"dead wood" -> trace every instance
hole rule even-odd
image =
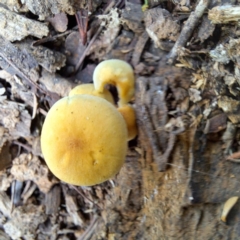
[[[169,58],[168,61],[169,64],[173,64],[175,61],[177,57],[179,49],[185,46],[187,42],[192,34],[193,31],[197,25],[202,16],[207,8],[209,4],[209,0],[200,0],[197,6],[196,7],[195,11],[191,13],[181,32],[179,37],[174,46],[170,52],[168,58]]]
[[[228,5],[224,6],[217,6],[211,9],[208,14],[208,18],[215,24],[224,24],[232,22],[236,22],[240,20],[240,7],[236,6]]]
[[[48,27],[46,24],[40,23],[41,22],[31,20],[6,9],[0,6],[0,19],[1,23],[0,27],[1,31],[1,35],[6,39],[10,41],[22,40],[25,37],[31,35],[36,37],[41,38],[44,36],[48,35],[49,31]]]
[[[152,239],[239,239],[239,220],[240,202],[236,203],[226,218],[226,223],[222,223],[221,214],[225,201],[234,196],[239,196],[240,169],[239,164],[240,140],[239,119],[240,60],[239,56],[240,34],[237,11],[237,6],[221,6],[217,2],[204,0],[197,3],[189,1],[149,1],[144,13],[139,1],[111,1],[107,4],[103,1],[50,1],[46,2],[29,0],[21,3],[13,0],[5,0],[1,2],[0,16],[2,20],[0,36],[0,162],[0,239],[42,240],[89,239]],[[124,60],[132,64],[136,77],[136,93],[131,102],[136,111],[139,134],[137,138],[130,142],[125,164],[116,177],[102,184],[91,187],[78,187],[65,184],[54,177],[45,164],[41,151],[40,140],[42,124],[49,109],[56,100],[67,95],[76,84],[92,82],[92,76],[95,66],[103,59],[116,58]],[[116,88],[110,88],[117,102]],[[212,9],[206,14],[208,5]]]

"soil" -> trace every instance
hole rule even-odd
[[[238,0],[162,1],[104,1],[100,0],[82,1],[32,1],[3,0],[0,5],[0,157],[0,239],[45,240],[88,240],[106,239],[111,240],[137,239],[141,240],[178,239],[189,240],[194,239],[240,239],[240,200],[233,204],[226,203],[231,197],[240,196],[240,132],[238,128],[240,123],[239,111],[240,107],[240,9]],[[42,126],[48,111],[55,102],[68,94],[71,89],[79,84],[92,83],[93,71],[99,62],[112,58],[121,59],[132,65],[135,75],[135,95],[130,104],[135,108],[138,128],[138,136],[128,143],[128,151],[124,166],[114,178],[101,184],[90,187],[73,186],[60,181],[48,169],[41,151],[40,140]],[[110,86],[109,89],[117,101],[118,97],[116,87]]]

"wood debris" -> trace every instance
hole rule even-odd
[[[205,127],[204,132],[205,134],[217,132],[221,131],[227,127],[227,117],[224,113],[220,113],[222,114],[219,114],[215,116],[210,119],[208,119]]]
[[[45,18],[54,14],[57,14],[61,12],[65,12],[71,15],[72,15],[75,13],[76,9],[74,5],[75,3],[77,7],[77,4],[73,1],[69,1],[69,0],[63,3],[60,1],[50,1],[42,3],[43,2],[38,2],[30,0],[29,0],[24,3],[24,4],[32,13],[38,16],[39,16],[39,20],[44,20]],[[82,4],[84,4],[85,1],[84,0]]]
[[[22,154],[17,158],[13,160],[13,165],[11,169],[11,173],[17,181],[24,181],[29,180],[34,181],[42,192],[47,193],[51,188],[57,181],[56,179],[52,179],[51,181],[48,179],[49,171],[47,167],[41,165],[41,161],[36,157],[31,155],[32,154]]]
[[[144,30],[144,26],[142,22],[144,19],[144,15],[141,8],[141,5],[137,4],[134,4],[129,1],[130,2],[126,2],[126,5],[123,11],[121,19],[122,23],[129,29],[138,34],[143,32]]]
[[[219,224],[219,216],[226,199],[239,194],[240,170],[239,165],[240,139],[239,122],[240,60],[239,56],[240,36],[238,8],[228,1],[228,5],[221,5],[215,1],[201,0],[197,2],[184,0],[176,1],[145,1],[148,9],[143,13],[140,0],[122,1],[58,1],[26,1],[2,0],[0,10],[1,27],[0,48],[0,195],[0,239],[49,239],[92,239],[195,239],[198,232],[203,233],[203,239],[240,238],[239,231],[235,231],[239,222],[239,203],[234,206],[235,211],[230,213],[226,226]],[[112,58],[123,59],[133,66],[136,76],[136,93],[132,102],[136,110],[139,132],[139,136],[129,143],[129,152],[124,166],[116,177],[105,183],[91,187],[75,187],[59,181],[52,175],[45,163],[41,152],[40,139],[43,121],[50,107],[61,97],[67,96],[70,90],[78,84],[92,82],[92,74],[96,65],[103,60]],[[110,90],[117,101],[116,89],[111,86]]]
[[[14,209],[10,219],[4,224],[3,223],[3,227],[6,233],[13,239],[18,239],[22,237],[24,237],[27,239],[33,239],[37,237],[37,231],[38,226],[46,220],[46,216],[43,212],[42,206],[38,206],[31,204],[27,204],[29,205],[22,206],[15,209]]]
[[[215,24],[225,24],[231,22],[236,22],[240,20],[240,7],[238,6],[227,5],[223,5],[221,6],[217,6],[211,9],[208,14],[208,18]]]
[[[179,37],[174,46],[169,54],[169,58],[168,63],[174,63],[178,54],[177,52],[178,52],[181,47],[184,47],[191,35],[195,27],[202,16],[204,12],[207,8],[209,4],[209,0],[200,0],[194,12],[192,12],[190,16],[184,26],[184,27],[181,32]]]
[[[107,54],[112,48],[112,44],[114,43],[114,39],[118,36],[120,30],[120,26],[121,22],[119,14],[117,8],[113,9],[106,15],[100,15],[99,18],[101,22],[101,25],[105,27],[106,28],[102,33],[100,37],[100,39],[96,40],[92,45],[88,53],[93,55],[93,58],[103,58],[102,53]]]
[[[61,32],[65,32],[67,30],[68,20],[67,15],[64,13],[61,13],[57,14],[53,17],[49,17],[48,16],[47,21],[51,23],[51,24],[54,28],[56,31]]]
[[[222,96],[218,101],[218,104],[221,109],[226,113],[228,117],[231,121],[231,122],[235,123],[239,123],[240,121],[240,117],[238,113],[240,108],[240,102],[226,96]]]
[[[150,36],[157,46],[159,46],[159,40],[163,40],[161,39],[167,40],[176,41],[179,35],[180,31],[180,27],[178,23],[174,21],[171,15],[167,10],[159,8],[155,8],[157,9],[152,9],[145,12],[144,15],[144,20],[146,28],[146,30]]]
[[[22,40],[24,38],[29,35],[34,36],[38,38],[41,38],[48,35],[49,31],[48,26],[45,24],[41,23],[37,21],[31,20],[6,9],[2,7],[0,7],[0,19],[1,25],[0,23],[1,36],[10,41]]]
[[[30,131],[31,117],[27,111],[25,106],[21,104],[17,104],[16,102],[8,101],[4,101],[0,106],[0,114],[2,117],[0,121],[1,125],[9,131],[14,138],[20,137],[29,137],[30,135]]]

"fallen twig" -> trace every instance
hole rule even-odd
[[[95,229],[99,220],[99,218],[95,215],[92,220],[90,224],[86,230],[78,239],[79,240],[85,240],[90,239],[90,238],[94,232]]]
[[[98,204],[91,200],[86,196],[82,193],[81,192],[76,186],[72,185],[71,184],[71,188],[72,188],[78,193],[85,199],[91,203],[95,206],[97,206],[100,210],[101,208]]]
[[[191,13],[183,28],[179,37],[171,51],[168,56],[168,63],[173,65],[176,60],[178,53],[179,48],[184,47],[192,34],[193,31],[197,25],[200,19],[204,13],[208,6],[210,1],[208,0],[200,0],[198,4],[195,9],[195,11]]]
[[[33,42],[33,43],[30,45],[35,47],[41,45],[45,43],[57,40],[57,38],[60,38],[73,32],[74,32],[75,29],[77,29],[77,27],[75,28],[74,26],[74,28],[63,33],[55,35],[56,36],[49,36],[38,40]]]
[[[75,72],[77,72],[82,64],[91,46],[98,36],[99,35],[103,28],[103,26],[100,26],[95,34],[92,38],[84,52],[81,56],[75,68]]]

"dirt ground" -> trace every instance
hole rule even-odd
[[[33,1],[1,0],[0,5],[0,185],[0,239],[45,240],[91,240],[123,240],[135,239],[143,240],[240,239],[240,200],[232,204],[226,203],[228,199],[240,196],[240,132],[238,128],[240,121],[240,5],[238,0],[209,0],[191,1],[183,0],[115,1],[95,0],[85,1],[67,0]],[[49,171],[41,151],[40,140],[42,126],[48,111],[57,100],[67,95],[72,88],[80,84],[91,83],[94,69],[101,61],[112,58],[124,60],[133,66],[135,77],[135,95],[131,102],[137,115],[138,136],[128,144],[128,151],[125,164],[115,178],[93,187],[77,187],[60,181]],[[117,100],[116,88],[108,87]]]

